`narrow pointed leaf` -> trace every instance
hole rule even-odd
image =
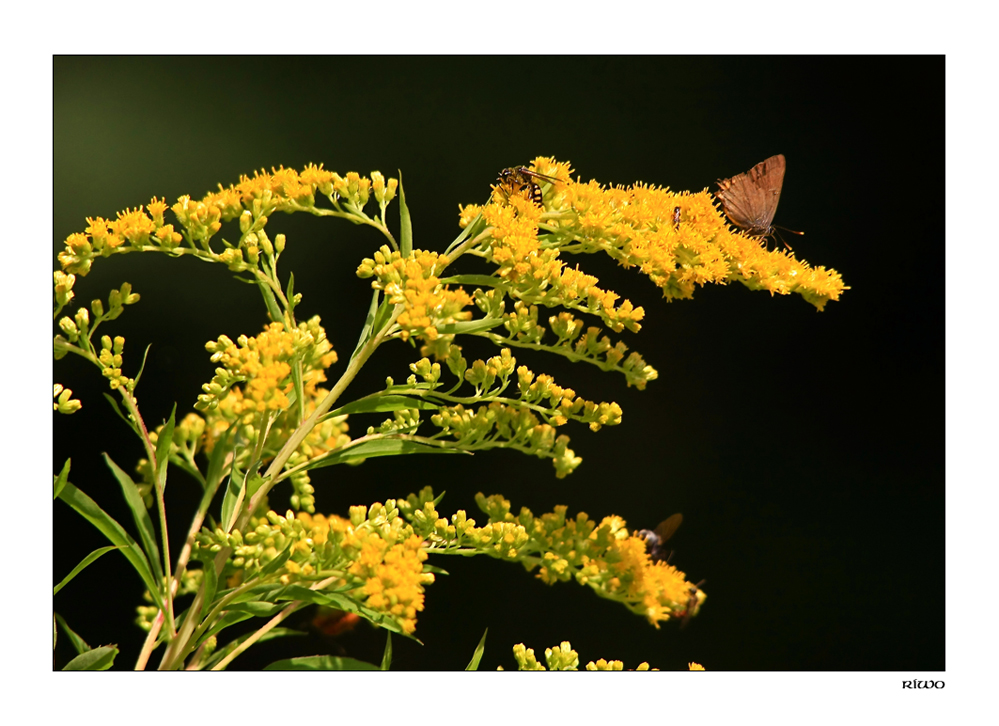
[[[315,460],[302,470],[320,468],[353,461],[386,456],[409,454],[471,454],[463,450],[434,446],[415,441],[402,439],[380,439],[360,443],[355,446],[333,452],[327,456]]]
[[[273,322],[283,322],[284,318],[278,303],[271,289],[263,281],[257,281],[257,285],[264,299],[265,305],[270,316]]]
[[[245,483],[246,474],[240,473],[234,469],[229,478],[222,504],[221,519],[221,523],[222,527],[225,532],[230,532],[235,522],[238,513],[238,509],[242,502],[244,497]]]
[[[135,427],[134,423],[122,412],[116,400],[110,395],[104,392],[103,396],[107,399],[115,413],[126,423],[126,425],[134,431]]]
[[[157,606],[163,609],[164,605],[160,596],[159,581],[153,578],[149,563],[142,549],[123,528],[91,499],[72,484],[68,482],[60,493],[60,499],[66,503],[92,524],[114,544],[120,546],[122,552],[139,575],[154,599]]]
[[[350,414],[382,412],[386,412],[409,409],[436,410],[441,406],[424,399],[394,394],[383,394],[385,395],[369,396],[349,403],[324,415],[319,421],[323,421],[338,416]]]
[[[272,574],[276,573],[287,561],[290,557],[294,543],[287,546],[283,551],[261,568],[259,575],[261,578],[265,578]]]
[[[54,478],[54,498],[58,498],[60,493],[67,482],[71,464],[71,460],[68,457],[59,475]]]
[[[367,342],[371,335],[374,328],[374,324],[380,308],[379,301],[380,291],[376,290],[373,293],[368,312],[357,343],[349,361],[352,361],[359,353]]]
[[[117,466],[105,452],[104,459],[119,483],[134,520],[139,532],[143,548],[153,569],[153,573],[157,581],[162,581],[162,573],[159,561],[160,554],[156,541],[152,521],[140,495],[137,487],[127,473]]]
[[[293,313],[295,308],[294,291],[294,273],[292,272],[289,276],[289,281],[286,290],[286,296],[288,303],[288,309],[289,315]]]
[[[400,251],[403,257],[410,255],[413,248],[413,234],[411,217],[408,207],[406,203],[401,170],[400,169],[399,174],[400,223]]]
[[[156,476],[161,488],[164,490],[167,476],[167,469],[175,425],[176,404],[175,403],[171,414],[165,425],[158,435],[156,449],[157,467]]]
[[[488,631],[487,627],[479,643],[474,652],[471,660],[465,670],[473,671],[477,670],[484,652],[484,647]]]
[[[443,335],[456,334],[473,334],[485,331],[502,325],[503,321],[498,319],[486,318],[482,319],[458,322],[442,325],[438,327],[439,333]]]
[[[234,427],[228,431],[224,432],[220,438],[215,444],[209,459],[209,464],[205,479],[208,489],[214,494],[218,483],[222,477],[226,459],[229,452],[228,448],[231,432]]]
[[[122,547],[112,545],[95,550],[88,555],[54,588],[54,595],[58,593],[61,589],[76,577],[84,569],[106,553],[118,549]]]
[[[140,368],[134,379],[136,388],[138,385],[144,370],[147,360],[148,354],[151,348],[151,344],[146,346]]]
[[[74,648],[77,653],[82,654],[92,649],[75,631],[70,628],[62,616],[56,613],[55,618],[59,625],[65,632]]]

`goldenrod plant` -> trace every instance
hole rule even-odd
[[[184,195],[170,208],[161,198],[117,214],[117,219],[88,218],[86,229],[67,237],[55,274],[55,358],[75,354],[95,365],[111,389],[107,399],[143,447],[144,457],[130,463],[106,461],[134,518],[129,530],[71,482],[68,459],[55,479],[55,496],[100,529],[111,544],[83,557],[56,592],[97,558],[116,549],[127,558],[147,590],[136,621],[148,634],[134,668],[222,670],[255,643],[292,633],[281,623],[307,605],[334,608],[387,631],[385,656],[379,665],[331,656],[298,658],[273,664],[275,668],[388,668],[392,634],[415,639],[426,588],[433,584],[448,556],[486,556],[520,564],[546,583],[575,581],[646,619],[651,627],[697,614],[707,595],[680,570],[648,552],[648,538],[611,513],[597,520],[558,504],[539,516],[496,495],[475,497],[484,519],[440,510],[442,495],[429,487],[371,504],[347,500],[340,515],[317,513],[310,471],[385,456],[466,454],[504,448],[551,461],[557,480],[570,475],[582,462],[562,430],[584,423],[593,431],[620,424],[623,410],[614,402],[591,400],[518,362],[516,350],[538,351],[621,375],[625,384],[643,390],[658,372],[616,335],[639,332],[644,312],[565,259],[599,252],[651,279],[667,300],[691,298],[699,285],[739,282],[752,290],[800,295],[819,310],[847,290],[836,270],[812,266],[731,227],[708,192],[676,192],[642,183],[625,188],[573,180],[570,164],[543,157],[504,173],[486,202],[460,208],[460,234],[442,251],[415,248],[402,182],[378,173],[340,175],[316,166],[259,172],[197,200]],[[128,282],[72,312],[75,285],[101,258],[144,252],[220,263],[261,292],[261,327],[232,339],[222,334],[204,346],[216,368],[191,412],[151,427],[141,413],[138,395],[145,357],[129,350],[110,324],[141,298]],[[350,353],[334,351],[318,316],[299,318],[304,293],[277,269],[288,239],[267,231],[278,211],[338,218],[373,228],[374,243],[356,271],[373,288],[369,308],[336,323],[361,331]],[[169,542],[165,486],[176,471],[197,479],[203,494],[183,543]],[[349,385],[375,353],[397,359],[400,379],[388,378],[379,391],[355,391]],[[91,648],[62,620],[61,625],[80,653],[69,668],[107,669],[117,654],[116,647]],[[54,410],[84,416],[89,405],[57,382]],[[578,658],[567,642],[545,652],[548,669],[576,669]],[[468,360],[460,343],[483,338],[498,350],[491,358]],[[268,506],[268,494],[278,485],[290,487],[290,509],[280,514]],[[513,656],[521,669],[542,669],[532,651],[517,644]],[[383,414],[382,423],[357,430],[348,424],[363,415]],[[462,271],[462,258],[478,257],[489,273]],[[235,638],[227,628],[252,618],[257,629]],[[620,661],[589,662],[587,669],[622,669]],[[389,206],[398,201],[398,229],[390,231]],[[484,639],[468,667],[478,667]]]

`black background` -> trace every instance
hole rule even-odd
[[[642,332],[623,336],[661,375],[642,393],[588,367],[514,350],[518,360],[591,398],[621,403],[624,424],[593,434],[578,424],[565,428],[583,465],[561,482],[548,462],[511,453],[376,460],[314,472],[318,511],[345,514],[349,505],[403,496],[428,484],[447,493],[439,511],[463,509],[481,522],[474,493],[499,493],[539,514],[560,503],[598,519],[615,512],[635,528],[651,527],[676,510],[685,514],[672,561],[695,581],[706,577],[707,603],[685,630],[670,622],[659,629],[572,582],[546,586],[518,566],[481,558],[434,562],[452,573],[429,588],[416,633],[425,646],[395,638],[395,669],[462,669],[486,627],[490,630],[482,668],[515,667],[510,648],[520,641],[538,652],[569,639],[584,663],[602,657],[675,670],[694,660],[713,670],[939,670],[944,668],[944,62],[942,57],[316,57],[94,58],[56,57],[54,61],[55,250],[91,216],[105,216],[159,197],[198,196],[255,169],[320,163],[341,173],[402,170],[417,247],[442,251],[457,234],[457,204],[484,201],[499,169],[545,155],[572,162],[578,176],[608,184],[650,183],[698,191],[780,152],[789,164],[776,222],[807,234],[789,238],[799,258],[839,270],[850,290],[820,313],[798,296],[772,297],[737,284],[699,289],[692,301],[666,303],[649,280],[595,256],[578,260],[585,270],[647,311]],[[266,320],[258,294],[218,265],[132,254],[99,261],[75,289],[82,304],[129,280],[143,300],[101,331],[126,337],[126,374],[135,375],[145,345],[153,345],[137,396],[148,424],[188,412],[214,368],[202,345],[220,335],[256,334]],[[289,235],[281,271],[295,273],[300,320],[318,313],[344,364],[359,332],[371,288],[353,270],[382,240],[376,232],[338,221],[278,215],[267,229]],[[54,468],[72,456],[72,481],[128,528],[130,518],[101,452],[130,472],[143,451],[108,408],[99,371],[69,357],[55,363],[54,377],[85,402],[82,412],[54,420]],[[124,559],[112,553],[100,560],[55,597],[55,609],[93,646],[116,641],[123,649],[115,668],[131,668],[145,635],[131,623],[143,587]],[[262,644],[236,660],[231,668],[255,668],[286,656],[338,651],[377,663],[385,638],[364,624],[336,640]],[[65,505],[55,502],[54,582],[105,540]],[[382,350],[347,391],[347,400],[377,389],[387,374],[402,380],[417,352],[397,343]],[[196,484],[178,471],[168,482],[172,548],[179,549],[198,495]],[[57,668],[73,656],[64,638],[56,652]]]

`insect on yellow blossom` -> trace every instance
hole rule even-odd
[[[515,193],[526,192],[531,200],[539,207],[542,203],[542,193],[539,181],[551,183],[566,183],[562,180],[533,171],[523,166],[503,169],[499,175],[499,188],[508,196]]]

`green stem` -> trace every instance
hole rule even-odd
[[[154,482],[160,525],[162,544],[163,571],[167,583],[171,582],[172,576],[170,558],[169,538],[167,524],[164,490],[159,475],[154,475]],[[132,419],[136,423],[153,472],[159,471],[155,448],[152,443],[147,429],[139,412],[136,399],[128,390],[121,391],[123,401]],[[169,634],[174,635],[174,621],[173,598],[170,586],[164,588],[164,598],[166,606],[166,618]]]
[[[262,500],[276,483],[277,477],[292,454],[300,445],[317,424],[319,418],[327,412],[340,397],[372,354],[385,339],[386,335],[403,309],[402,305],[397,305],[392,315],[376,336],[370,339],[355,358],[350,363],[331,391],[317,406],[311,415],[295,431],[273,460],[264,474],[265,482],[250,500],[249,505],[245,507],[235,525],[235,529],[241,529]]]
[[[264,635],[279,624],[290,615],[308,603],[302,601],[293,601],[267,623],[248,638],[212,668],[211,670],[222,670],[239,655],[255,643]],[[314,591],[320,590],[338,579],[338,577],[331,577],[315,583],[309,588]]]

